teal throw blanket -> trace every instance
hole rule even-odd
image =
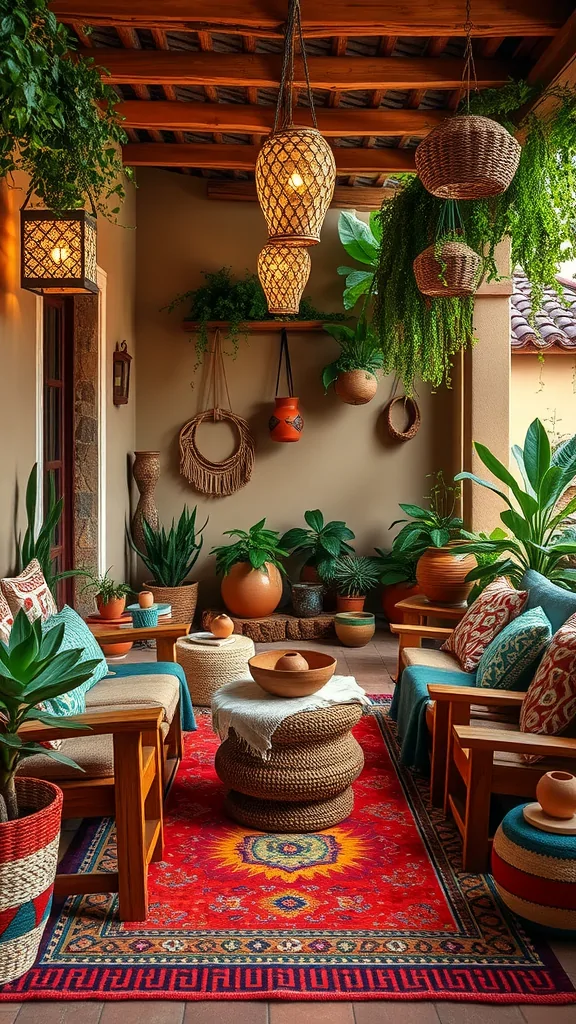
[[[426,710],[430,699],[427,688],[429,683],[456,686],[475,686],[476,674],[456,670],[452,671],[435,669],[424,666],[414,666],[405,668],[395,690],[389,716],[397,723],[398,736],[401,743],[400,761],[404,766],[416,768],[422,772],[429,773],[430,768],[428,732],[426,722]]]

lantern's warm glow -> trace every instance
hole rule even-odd
[[[290,127],[272,134],[264,143],[258,155],[256,167],[256,186],[258,199],[267,223],[270,242],[297,247],[314,245],[320,241],[320,230],[333,195],[336,177],[335,161],[332,150],[319,131],[313,128]]]
[[[96,269],[96,218],[83,210],[55,214],[49,211],[23,208],[21,212],[21,287],[40,293],[97,292]]]
[[[304,184],[304,180],[298,172],[293,172],[288,179],[288,183],[292,188],[297,189],[301,188]]]
[[[301,297],[309,276],[311,264],[309,253],[306,248],[272,244],[267,244],[260,253],[258,259],[258,275],[267,299],[269,313],[280,315],[298,314]]]

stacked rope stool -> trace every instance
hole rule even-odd
[[[249,637],[233,634],[233,642],[219,647],[194,643],[183,638],[176,641],[176,653],[177,661],[184,669],[192,702],[196,706],[209,706],[213,695],[223,684],[248,675],[248,660],[256,653],[254,643]]]
[[[362,750],[350,731],[362,717],[362,706],[357,703],[346,703],[300,712],[283,720],[272,736],[272,747],[266,760],[251,750],[232,728],[217,752],[215,761],[216,773],[229,790],[224,809],[232,819],[247,827],[269,832],[313,832],[334,826],[349,816],[353,807],[353,793],[351,785],[361,772],[364,762]]]

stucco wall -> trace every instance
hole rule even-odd
[[[552,419],[556,417],[556,432],[561,435],[570,435],[576,433],[576,355],[565,354],[544,356],[543,363],[533,354],[512,356],[510,425],[511,443],[522,445],[528,426],[536,417],[540,418],[548,430],[552,429]]]
[[[300,395],[306,428],[298,444],[276,444],[269,440],[267,422],[272,411],[280,334],[252,334],[248,341],[241,340],[238,358],[225,360],[234,411],[248,419],[257,441],[256,464],[251,483],[229,498],[208,500],[195,493],[179,473],[178,436],[181,426],[201,409],[202,391],[198,375],[193,389],[194,348],[180,326],[184,310],[170,314],[159,310],[177,294],[201,284],[201,272],[229,265],[236,275],[255,267],[257,254],[266,239],[264,220],[256,203],[230,203],[205,200],[203,180],[158,170],[145,170],[138,174],[137,207],[137,333],[138,339],[137,448],[161,451],[162,471],[156,501],[163,521],[179,514],[184,503],[198,504],[201,518],[211,515],[199,567],[199,578],[211,578],[215,561],[207,555],[213,544],[221,543],[223,530],[248,527],[266,515],[269,526],[282,531],[302,522],[303,511],[319,506],[328,518],[345,519],[357,535],[357,551],[368,553],[376,545],[387,545],[391,538],[387,527],[398,516],[398,501],[421,501],[429,485],[425,475],[442,465],[442,454],[450,451],[454,392],[432,395],[425,386],[419,392],[423,426],[415,439],[405,444],[388,444],[382,430],[381,412],[390,395],[391,380],[381,381],[376,400],[363,407],[344,406],[334,394],[324,395],[320,377],[323,366],[337,356],[338,345],[324,333],[290,333],[290,343],[296,391]],[[335,274],[338,265],[349,261],[337,238],[338,210],[329,210],[320,245],[311,250],[312,272],[306,292],[319,307],[335,311],[341,308],[342,279]],[[199,431],[199,442],[206,456],[220,458],[232,448],[232,438],[226,425],[206,425]],[[209,597],[211,586],[204,586],[204,595]]]

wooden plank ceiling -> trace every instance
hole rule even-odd
[[[94,57],[118,95],[118,106],[131,141],[125,146],[125,162],[134,166],[159,166],[210,178],[210,197],[254,198],[253,173],[259,145],[272,126],[281,62],[283,24],[288,0],[109,0],[56,0],[50,5],[58,18],[73,28],[84,54]],[[414,150],[421,137],[457,108],[461,95],[466,0],[302,0],[303,29],[319,127],[334,148],[338,173],[339,205],[374,203],[375,189],[393,191],[395,174],[414,170]],[[555,78],[574,55],[574,2],[565,0],[471,0],[476,68],[480,88],[503,84],[511,77]],[[296,123],[311,124],[300,61],[296,61]],[[345,188],[355,187],[354,199],[347,200]]]

